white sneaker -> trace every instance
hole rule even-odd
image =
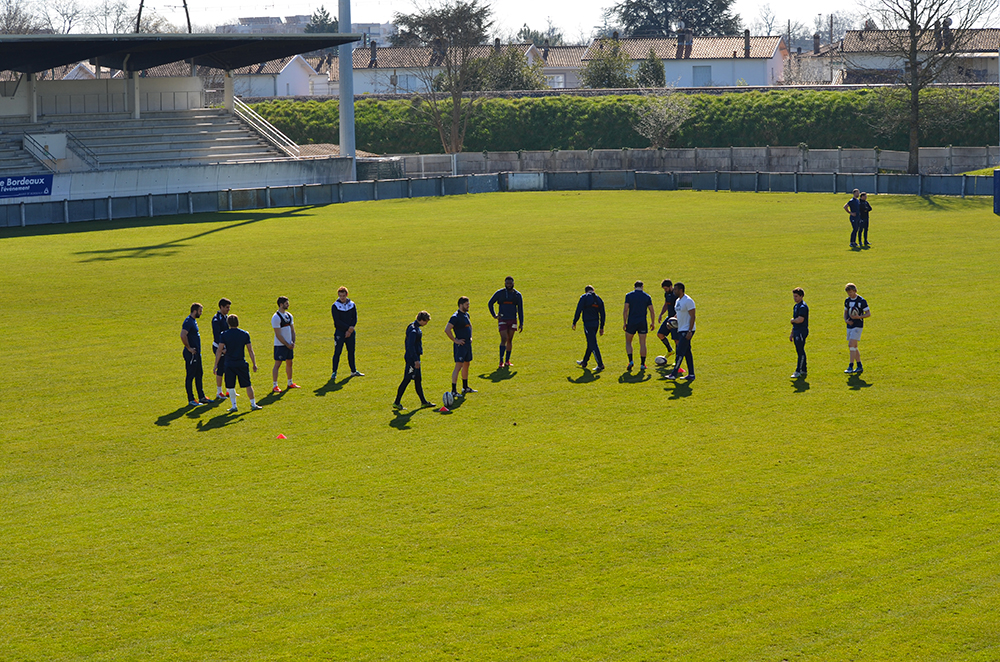
[[[260,410],[264,408],[260,405],[255,403],[252,403],[250,409],[253,410]]]
[[[364,373],[356,370],[351,373],[351,375],[354,377],[359,377],[364,376]]]
[[[797,371],[790,376],[791,379],[797,379],[801,377],[801,373]]]
[[[238,412],[237,411],[237,407],[234,406],[226,410],[230,413]]]

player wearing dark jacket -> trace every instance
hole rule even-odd
[[[352,376],[365,376],[356,369],[355,356],[355,344],[356,338],[355,327],[357,323],[357,308],[354,302],[350,300],[347,288],[342,286],[338,290],[338,300],[332,305],[331,312],[335,326],[335,351],[332,361],[332,372],[331,379],[336,379],[341,354],[346,344],[351,372]]]
[[[394,408],[402,408],[401,399],[410,381],[414,382],[416,392],[421,401],[421,405],[427,407],[435,405],[425,399],[422,389],[421,367],[422,343],[422,328],[432,319],[427,311],[421,311],[417,316],[414,322],[407,327],[405,334],[405,351],[404,358],[406,365],[403,379],[397,390],[397,394],[394,404]]]
[[[585,294],[580,297],[574,316],[572,328],[575,330],[577,323],[582,316],[587,346],[583,360],[576,363],[581,367],[586,368],[592,352],[597,362],[597,371],[603,370],[604,366],[597,340],[597,334],[603,335],[606,317],[604,302],[596,293],[593,287],[588,285],[585,289]]]

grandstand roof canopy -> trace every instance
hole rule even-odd
[[[279,58],[337,46],[362,39],[362,35],[333,33],[317,34],[269,35],[144,34],[63,35],[0,35],[0,68],[23,73],[33,73],[86,60],[103,67],[131,71],[137,71],[173,62],[194,60],[194,64],[226,70],[230,70]]]

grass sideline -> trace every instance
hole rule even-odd
[[[0,410],[0,659],[13,660],[386,660],[774,659],[991,660],[1000,656],[992,607],[998,601],[998,406],[996,268],[1000,231],[988,199],[873,197],[871,251],[850,251],[843,196],[696,192],[577,192],[488,195],[206,215],[121,223],[0,230],[0,253],[11,373]],[[229,296],[261,359],[254,383],[263,395],[271,379],[270,317],[278,294],[289,295],[299,337],[295,373],[302,390],[263,398],[264,411],[227,416],[223,406],[186,409],[178,332],[192,300],[204,303],[203,340],[218,297]],[[664,381],[659,371],[627,376],[619,319],[623,296],[640,277],[660,307],[658,281],[665,276],[684,281],[699,310],[694,349],[699,380],[690,386]],[[424,382],[437,403],[453,367],[443,328],[460,294],[472,297],[475,394],[450,415],[389,409],[402,369],[403,330],[421,308],[434,316],[425,330]],[[484,304],[509,273],[525,296],[526,326],[515,342],[512,377],[493,372],[499,341]],[[583,353],[584,334],[568,330],[576,301],[586,284],[593,284],[608,306],[604,374],[589,377],[572,363]],[[328,383],[334,336],[328,308],[344,283],[359,306],[358,362],[366,377]],[[866,373],[848,380],[842,308],[845,282],[853,280],[874,311],[861,343]],[[787,339],[793,286],[803,286],[811,312],[808,385],[790,382],[796,354]]]

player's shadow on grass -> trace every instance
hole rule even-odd
[[[511,379],[518,373],[515,371],[511,371],[510,368],[504,367],[506,368],[497,368],[491,373],[484,373],[477,376],[480,379],[488,380],[494,383],[498,383],[507,380]]]
[[[639,383],[650,380],[652,378],[652,374],[648,371],[643,371],[641,370],[633,374],[632,372],[626,371],[622,373],[618,380],[619,383]]]
[[[193,419],[201,418],[204,414],[213,410],[221,404],[225,403],[228,409],[229,405],[230,407],[228,398],[224,400],[217,400],[213,399],[211,403],[194,408],[187,412],[186,417]]]
[[[199,409],[186,404],[176,410],[167,414],[162,415],[155,421],[155,425],[163,427],[169,426],[171,422],[180,418],[186,413],[191,412],[197,412]]]
[[[594,372],[590,370],[585,369],[582,375],[577,378],[567,376],[567,381],[574,384],[583,384],[592,383],[600,379],[600,374]]]
[[[396,410],[394,413],[394,417],[389,423],[390,427],[400,430],[407,430],[411,429],[410,425],[410,421],[413,416],[422,410],[429,409],[429,407],[421,406],[416,409],[408,410]]]
[[[336,378],[330,378],[327,383],[318,388],[314,391],[314,395],[318,397],[323,397],[328,393],[341,390],[348,381],[352,378],[349,376],[337,382]]]
[[[868,388],[872,386],[872,384],[867,382],[859,376],[855,375],[851,375],[848,377],[847,384],[851,390],[860,390],[864,388]]]
[[[278,403],[288,393],[287,389],[277,393],[273,392],[269,392],[263,397],[258,400],[258,404],[263,406]]]
[[[688,381],[679,380],[674,382],[670,382],[663,390],[670,392],[669,400],[674,400],[689,397],[692,393],[691,385]]]
[[[250,411],[231,413],[226,411],[210,419],[206,422],[201,420],[197,421],[196,429],[200,432],[205,432],[220,429],[229,425],[241,422],[243,416],[247,415]]]
[[[802,393],[810,389],[810,385],[808,381],[804,378],[797,378],[792,380],[791,384],[796,394],[797,393]]]
[[[160,244],[122,248],[103,249],[77,252],[76,255],[89,256],[79,262],[110,261],[129,258],[168,257],[177,253],[180,249],[188,246],[188,242],[216,233],[237,228],[262,221],[302,214],[303,208],[297,208],[288,210],[279,214],[257,213],[247,213],[245,220]]]

